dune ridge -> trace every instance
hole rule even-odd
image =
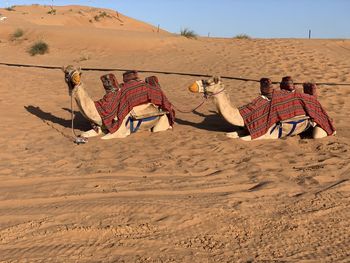
[[[76,146],[70,139],[70,100],[62,71],[0,66],[0,116],[2,125],[0,131],[0,262],[347,262],[350,256],[349,248],[350,232],[350,192],[349,175],[350,125],[348,120],[350,88],[337,86],[319,86],[319,100],[333,119],[337,130],[337,136],[316,140],[293,137],[282,140],[245,142],[226,138],[225,133],[234,129],[218,115],[212,102],[208,101],[192,115],[178,112],[174,130],[156,134],[140,132],[121,140],[104,141],[93,137],[86,145]],[[296,81],[315,80],[319,82],[350,82],[350,40],[262,39],[245,40],[202,38],[193,40],[169,33],[119,14],[125,25],[115,18],[105,18],[115,22],[88,22],[89,18],[108,10],[77,6],[55,7],[57,15],[46,14],[51,8],[40,6],[17,6],[14,11],[0,10],[8,19],[0,23],[0,59],[7,62],[58,65],[70,64],[94,67],[118,67],[240,76],[252,78],[269,77],[276,81],[285,75],[292,75]],[[197,79],[189,76],[166,75],[158,74],[160,82],[168,98],[179,108],[190,109],[199,104],[203,98],[189,93],[187,87]],[[226,90],[234,105],[244,105],[258,95],[257,83],[225,80]],[[83,72],[82,78],[90,95],[96,100],[104,94],[99,78],[102,72]],[[49,54],[30,56],[27,52],[28,47],[39,38],[49,43]],[[77,132],[89,129],[89,123],[76,111],[75,126]],[[24,36],[12,41],[11,34],[19,27],[24,29]],[[115,72],[119,81],[123,78],[121,72]],[[143,78],[151,74],[139,74]]]

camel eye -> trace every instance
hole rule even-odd
[[[203,86],[208,86],[209,85],[208,81],[204,80],[201,80]]]

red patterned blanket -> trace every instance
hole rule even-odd
[[[280,91],[274,91],[272,95],[272,100],[269,101],[260,97],[256,98],[253,102],[239,108],[239,111],[250,134],[253,140],[265,134],[272,125],[278,122],[300,115],[305,115],[310,116],[313,121],[317,123],[320,127],[326,131],[328,135],[332,135],[335,131],[332,121],[317,99],[313,96],[301,93]]]
[[[175,112],[171,104],[161,89],[161,88],[156,77],[150,77],[146,79],[149,83],[139,80],[132,80],[120,85],[120,90],[116,92],[109,92],[100,100],[95,102],[95,105],[102,119],[103,123],[110,133],[113,133],[117,131],[126,115],[136,106],[147,103],[152,103],[160,107],[164,111],[168,111],[169,124],[172,126],[174,124],[175,116]]]

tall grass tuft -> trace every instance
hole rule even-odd
[[[194,31],[187,28],[183,28],[185,29],[181,29],[180,34],[182,36],[187,37],[185,38],[195,39],[197,38],[197,34]]]
[[[42,41],[38,41],[32,45],[28,52],[33,56],[37,55],[38,54],[42,55],[48,52],[49,48],[48,44],[46,42]]]
[[[56,15],[56,9],[51,8],[47,13],[47,14]]]
[[[251,39],[251,37],[249,35],[245,34],[239,34],[233,37],[236,39]]]
[[[15,11],[15,6],[10,6],[12,7],[6,7],[5,10],[10,11]]]
[[[17,28],[13,34],[12,33],[11,39],[14,40],[20,38],[24,35],[24,31],[22,29],[18,28],[18,30]]]
[[[98,22],[99,21],[103,18],[111,18],[111,14],[110,16],[107,12],[103,11],[104,12],[100,11],[99,14],[94,16],[94,20]]]

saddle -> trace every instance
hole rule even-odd
[[[158,107],[153,104],[149,103],[149,104],[146,108],[142,109],[142,112],[136,108],[135,110],[135,108],[130,112],[130,116],[131,116],[133,120],[140,120],[146,118],[152,117],[156,117],[164,115],[169,113],[168,111],[164,111]]]
[[[138,108],[134,109],[130,112],[130,116],[127,122],[126,123],[126,127],[130,122],[130,132],[133,133],[137,132],[143,122],[146,122],[155,120],[164,115],[169,114],[169,112],[168,111],[164,111],[160,108],[158,107],[153,104],[149,103],[146,107],[142,109]]]
[[[275,126],[271,129],[270,134],[272,134],[277,128],[278,130],[278,138],[280,138],[283,136],[292,136],[297,127],[297,125],[303,123],[303,122],[307,122],[307,124],[303,131],[305,131],[312,126],[313,126],[313,122],[311,120],[309,116],[296,116],[292,118],[287,120],[281,121],[275,124]],[[292,125],[291,129],[290,126],[290,125]]]

